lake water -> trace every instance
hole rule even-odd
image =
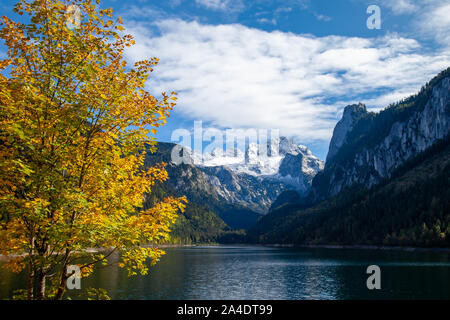
[[[171,248],[158,264],[151,268],[148,276],[127,277],[126,271],[114,266],[97,268],[93,276],[82,280],[82,287],[105,288],[112,299],[296,299],[450,299],[450,254],[439,252],[417,252],[343,249],[300,249],[245,246],[221,246],[213,247]],[[24,275],[15,275],[0,269],[0,298],[5,298],[11,295],[12,291],[22,286],[24,282]],[[381,269],[381,290],[368,290],[366,284],[368,276],[365,271],[369,265],[378,265]],[[68,293],[75,299],[83,297],[75,290]]]

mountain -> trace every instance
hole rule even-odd
[[[228,177],[232,176],[233,180],[228,179],[228,184],[225,179],[220,180],[226,185],[230,185],[231,180],[235,183],[231,188],[239,190],[239,186],[247,186],[246,190],[250,190],[249,185],[253,185],[258,189],[259,185],[263,185],[255,200],[261,203],[255,205],[260,207],[255,210],[262,212],[268,211],[267,210],[274,199],[273,195],[278,194],[285,189],[290,189],[295,190],[303,195],[309,192],[311,186],[312,180],[319,171],[323,170],[324,164],[321,160],[314,156],[306,146],[298,145],[291,140],[285,137],[280,137],[282,138],[269,140],[264,147],[255,143],[250,143],[244,153],[238,149],[227,150],[224,152],[218,148],[212,152],[204,154],[203,158],[197,154],[193,154],[194,164],[198,167],[209,173],[223,175]],[[265,193],[269,196],[260,198]]]
[[[277,139],[272,139],[262,146],[251,142],[243,152],[238,149],[234,149],[223,151],[219,149],[214,150],[210,153],[206,153],[202,156],[191,151],[193,164],[204,173],[217,194],[221,197],[222,201],[243,207],[263,215],[267,213],[271,205],[281,192],[285,190],[294,190],[304,196],[309,192],[313,178],[319,171],[323,169],[324,163],[316,157],[304,146],[295,144],[291,139],[283,137]]]
[[[231,230],[250,229],[262,215],[266,214],[274,200],[285,190],[295,190],[303,195],[309,191],[312,180],[316,173],[323,168],[323,162],[314,156],[306,147],[297,145],[291,140],[284,138],[271,140],[267,145],[268,151],[266,156],[261,155],[263,148],[255,144],[249,144],[244,153],[237,149],[225,152],[218,150],[200,155],[184,147],[183,151],[189,154],[188,162],[177,165],[172,162],[172,151],[176,145],[169,143],[158,143],[156,153],[147,153],[145,165],[150,166],[160,162],[166,163],[169,176],[169,180],[163,184],[154,187],[146,202],[148,207],[166,195],[186,196],[189,202],[186,212],[175,226],[172,236],[180,242],[202,242],[217,241],[224,236],[228,239],[236,236]],[[209,227],[203,222],[210,221]]]
[[[345,108],[342,120],[337,124],[331,141],[324,170],[314,178],[312,188],[312,194],[316,200],[322,200],[337,194],[347,187],[358,184],[370,187],[378,183],[385,178],[389,178],[393,171],[401,165],[433,145],[437,141],[446,137],[450,130],[450,73],[449,69],[436,76],[430,83],[423,87],[419,93],[385,109],[378,113],[368,112],[363,104],[349,106]]]
[[[333,158],[338,152],[341,147],[346,143],[346,139],[348,135],[353,129],[355,125],[362,117],[367,115],[367,109],[365,105],[361,103],[353,105],[350,105],[344,108],[342,119],[338,122],[334,129],[332,138],[330,143],[329,150],[327,155],[326,162],[330,163]]]
[[[263,218],[250,230],[247,241],[270,244],[321,244],[350,245],[354,244],[377,245],[412,246],[450,247],[450,140],[447,139],[406,163],[393,172],[392,177],[381,182],[369,190],[355,185],[314,206],[307,208],[297,204],[285,204],[276,208]]]
[[[187,209],[188,215],[194,205],[197,212],[199,208],[220,218],[228,229],[245,229],[254,224],[260,218],[259,214],[237,203],[233,203],[225,199],[222,194],[222,190],[212,183],[213,177],[191,164],[185,164],[175,165],[171,160],[171,152],[176,145],[171,143],[158,143],[156,153],[147,153],[144,166],[152,166],[161,162],[165,163],[169,178],[166,182],[156,185],[153,189],[147,200],[149,207],[158,200],[165,196],[186,196],[189,202]],[[217,233],[224,228],[218,228]],[[197,219],[199,215],[192,215]],[[217,225],[221,224],[217,221]]]
[[[282,192],[272,204],[269,211],[272,211],[279,207],[280,207],[286,204],[297,204],[301,203],[303,199],[301,195],[297,192],[294,190],[287,190]]]
[[[259,220],[250,233],[249,240],[266,243],[333,244],[376,244],[430,246],[450,246],[450,240],[450,98],[450,68],[441,73],[422,88],[418,94],[390,106],[378,113],[368,112],[364,105],[359,104],[346,107],[342,119],[335,128],[324,170],[314,177],[310,194],[301,200],[294,196],[291,202],[285,194],[277,199],[268,215]]]

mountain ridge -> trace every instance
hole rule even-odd
[[[450,137],[447,137],[426,151],[418,155],[395,170],[391,178],[387,178],[370,189],[355,185],[328,199],[313,206],[303,206],[302,204],[286,203],[272,210],[251,229],[247,241],[268,244],[355,245],[382,245],[428,247],[450,247],[450,167]]]
[[[338,132],[338,137],[333,136],[330,145],[331,155],[327,157],[324,170],[314,178],[311,191],[315,200],[319,201],[336,194],[345,188],[357,183],[372,186],[391,174],[396,167],[433,145],[437,140],[445,138],[450,133],[450,68],[442,72],[421,89],[419,93],[387,108],[378,113],[367,112],[361,104],[348,129],[340,127],[342,120],[336,126],[335,133]],[[343,120],[349,115],[348,107],[344,111]]]
[[[344,110],[343,118],[336,126],[324,170],[316,175],[309,195],[301,199],[284,195],[287,200],[277,199],[268,215],[260,219],[250,233],[250,241],[265,243],[330,244],[372,244],[434,246],[449,246],[450,236],[450,141],[450,67],[435,77],[421,89],[419,93],[390,106],[378,113],[368,112],[363,104],[347,106]]]
[[[272,166],[272,174],[249,174],[237,167],[210,165],[195,165],[195,158],[199,156],[193,153],[185,147],[181,152],[192,153],[187,159],[187,163],[175,164],[172,160],[172,152],[177,145],[172,143],[158,142],[155,153],[147,152],[144,166],[148,167],[162,162],[166,163],[166,169],[169,175],[169,180],[154,187],[151,194],[147,195],[146,206],[150,207],[156,202],[166,196],[186,196],[189,202],[185,213],[180,216],[173,229],[173,242],[182,243],[231,242],[243,239],[242,229],[250,229],[269,209],[272,203],[284,190],[295,189],[292,185],[283,182],[284,175],[278,176],[278,168]],[[323,165],[305,146],[295,146],[286,138],[286,143],[281,149],[281,158],[277,160],[281,166],[284,158],[288,155],[298,158],[299,163],[291,163],[294,168],[304,168],[306,172],[303,178],[303,171],[296,173],[296,179],[303,181],[304,192],[308,191],[315,173]],[[289,164],[283,164],[283,173],[289,173]],[[207,154],[207,161],[212,160]],[[204,222],[209,220],[210,226]],[[307,165],[312,162],[311,168]]]

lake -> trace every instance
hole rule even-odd
[[[450,299],[450,254],[443,252],[416,252],[384,250],[336,249],[302,249],[249,246],[219,246],[217,247],[191,247],[166,249],[167,253],[157,265],[151,268],[148,276],[127,277],[127,272],[115,266],[99,267],[91,277],[82,280],[82,288],[105,288],[112,299],[286,299],[290,300],[313,299]],[[15,275],[0,269],[0,298],[4,299],[11,295],[12,291],[24,285],[24,274]],[[369,265],[378,265],[381,269],[381,290],[368,290],[366,284],[367,277],[366,270]],[[77,290],[73,290],[68,293],[75,299],[84,297]]]

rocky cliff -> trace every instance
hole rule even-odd
[[[170,178],[167,182],[173,192],[179,195],[186,195],[190,202],[204,206],[216,213],[226,222],[230,222],[230,217],[235,223],[241,218],[246,221],[255,222],[259,216],[267,213],[271,205],[284,190],[294,190],[303,195],[309,192],[313,178],[323,167],[324,163],[313,155],[305,146],[297,145],[291,140],[283,137],[269,142],[266,150],[270,150],[266,156],[261,156],[259,146],[255,144],[249,144],[245,151],[237,150],[217,150],[201,155],[194,153],[190,150],[184,149],[190,154],[187,164],[175,165],[171,160],[171,154],[175,144],[159,143],[155,154],[148,154],[148,165],[163,161],[168,164],[167,168]]]
[[[377,114],[368,112],[363,104],[353,105],[345,108],[342,120],[336,126],[330,146],[324,171],[316,176],[313,182],[312,195],[318,200],[335,195],[345,188],[357,184],[367,187],[371,187],[390,175],[395,169],[410,159],[427,149],[438,141],[448,137],[450,129],[450,68],[441,73],[428,84],[417,94],[389,107]]]
[[[197,168],[201,170],[219,195],[226,201],[246,207],[252,210],[263,214],[267,212],[272,203],[283,190],[294,190],[303,196],[309,192],[313,178],[322,169],[325,163],[316,157],[304,146],[296,144],[290,139],[283,137],[269,141],[267,147],[267,155],[261,155],[259,145],[253,143],[248,145],[244,153],[238,150],[231,152],[225,152],[223,157],[219,151],[203,155],[204,162],[198,163],[199,155],[195,156]],[[236,155],[231,158],[231,154]]]
[[[338,153],[339,149],[343,146],[346,141],[347,136],[353,129],[355,125],[361,118],[363,116],[367,114],[367,110],[364,104],[359,103],[355,105],[350,105],[345,107],[342,118],[337,124],[334,130],[333,135],[331,140],[327,157],[326,161],[330,162],[334,156]]]

